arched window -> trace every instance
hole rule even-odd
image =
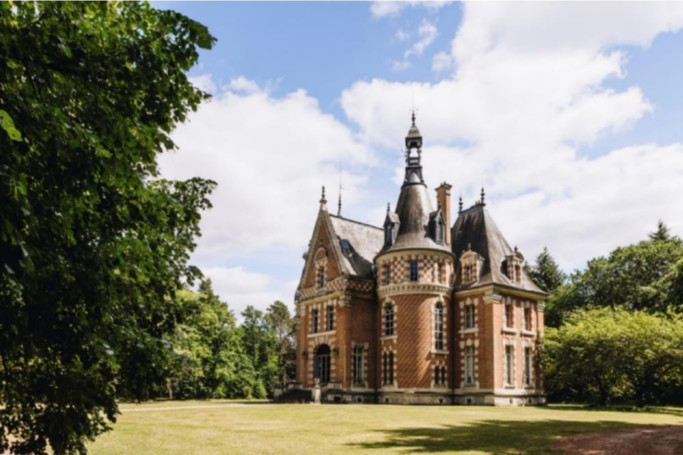
[[[444,346],[443,339],[443,307],[441,303],[436,303],[434,310],[434,329],[435,345],[435,349],[439,350],[443,350]]]
[[[327,344],[323,344],[318,347],[315,352],[314,361],[314,377],[319,379],[321,386],[330,382],[330,348]]]
[[[384,316],[383,320],[384,324],[384,335],[389,336],[394,335],[394,308],[391,303],[387,303],[384,307]]]

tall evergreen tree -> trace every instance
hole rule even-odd
[[[542,252],[537,256],[536,263],[532,266],[527,268],[530,277],[536,285],[546,292],[552,292],[563,284],[567,278],[566,274],[562,272],[554,259],[550,254],[546,246],[544,247]]]

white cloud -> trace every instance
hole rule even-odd
[[[423,20],[418,29],[418,40],[405,52],[404,57],[406,59],[412,56],[420,56],[424,51],[435,39],[438,33],[436,26],[427,20]]]
[[[680,144],[636,146],[617,150],[601,150],[593,159],[579,155],[580,147],[593,144],[599,139],[625,130],[654,109],[640,87],[632,86],[617,90],[605,86],[611,79],[625,79],[628,54],[618,46],[629,45],[648,46],[658,34],[683,27],[683,4],[609,3],[465,3],[463,21],[448,53],[440,53],[431,61],[434,71],[456,70],[452,77],[436,83],[399,83],[379,79],[357,82],[342,93],[341,104],[349,119],[358,125],[360,137],[370,144],[394,148],[407,128],[407,110],[413,98],[419,110],[418,125],[425,137],[424,170],[431,188],[444,179],[454,184],[454,194],[463,193],[467,207],[474,200],[481,186],[486,186],[492,213],[512,242],[526,249],[528,260],[546,244],[565,267],[578,267],[593,255],[606,253],[615,246],[643,238],[660,217],[672,226],[683,226],[683,216],[672,211],[683,188],[683,148]]]
[[[196,76],[192,76],[188,78],[192,84],[201,90],[206,92],[211,93],[215,92],[216,86],[210,74],[204,74]]]
[[[392,63],[392,70],[398,72],[403,71],[409,69],[412,65],[412,64],[409,60],[405,59],[404,60],[394,61]]]
[[[442,52],[435,54],[432,60],[432,70],[436,73],[438,73],[452,69],[453,65],[453,59],[449,52]]]
[[[309,238],[320,198],[320,186],[339,181],[339,163],[344,161],[344,200],[351,206],[363,196],[366,171],[357,171],[372,162],[372,156],[368,148],[354,139],[350,131],[330,115],[321,112],[316,100],[301,90],[276,98],[256,89],[257,85],[245,79],[238,78],[230,84],[241,93],[230,91],[216,95],[173,132],[172,137],[180,150],[161,156],[160,163],[162,174],[168,178],[181,179],[199,175],[217,181],[219,185],[211,197],[214,207],[203,215],[201,226],[203,237],[193,257],[202,267],[217,267],[238,256],[258,252],[265,254],[274,246],[293,249],[296,267],[300,266],[300,254]],[[328,191],[328,199],[333,199],[333,191]]]
[[[407,7],[414,7],[418,6],[426,8],[431,12],[435,12],[449,2],[443,1],[373,1],[371,5],[371,12],[374,17],[381,18],[391,16],[396,16]]]
[[[407,40],[410,36],[410,34],[402,29],[400,27],[395,33],[394,38],[399,41],[403,41]]]
[[[259,85],[255,82],[244,77],[245,76],[240,76],[236,78],[231,80],[226,88],[227,90],[248,95],[255,94],[261,91]]]
[[[280,300],[289,305],[291,312],[295,311],[291,303],[298,282],[289,282],[279,286],[270,275],[246,270],[242,267],[209,267],[203,269],[204,274],[211,279],[214,292],[220,296],[221,300],[227,303],[230,310],[241,320],[240,314],[250,305],[263,311],[276,300]]]

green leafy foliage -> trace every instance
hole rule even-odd
[[[51,2],[23,3],[1,2],[0,11],[0,169],[0,451],[43,454],[49,446],[55,454],[85,452],[84,441],[104,432],[117,413],[116,393],[122,386],[137,399],[154,394],[150,387],[165,376],[170,350],[165,336],[173,330],[180,311],[174,295],[176,289],[199,274],[187,262],[199,229],[200,212],[211,206],[207,197],[215,183],[197,178],[180,183],[157,179],[156,155],[174,146],[168,133],[208,96],[191,85],[185,73],[198,59],[198,48],[210,48],[213,40],[205,27],[175,12],[154,10],[149,4],[130,2]]]
[[[170,398],[239,398],[247,396],[252,390],[255,380],[254,369],[242,346],[234,315],[213,291],[210,280],[204,280],[200,285],[198,293],[183,291],[178,294],[181,307],[181,320],[170,340],[173,346],[175,355],[170,367],[167,389]]]
[[[630,401],[639,406],[679,400],[683,393],[683,319],[678,315],[667,316],[623,309],[598,308],[578,310],[567,317],[561,328],[546,330],[544,345],[544,363],[547,389],[550,399],[586,402],[603,406],[615,401]]]
[[[617,248],[607,257],[600,257],[589,261],[585,270],[572,273],[568,283],[552,292],[548,299],[546,311],[546,321],[548,326],[557,327],[562,323],[564,316],[577,309],[593,306],[601,306],[651,312],[683,311],[682,277],[683,243],[680,239],[668,233],[668,228],[660,222],[657,231],[651,234],[649,239],[636,244]]]
[[[248,306],[242,313],[244,320],[240,328],[241,341],[248,357],[251,361],[257,374],[256,382],[250,397],[257,398],[266,398],[268,391],[272,391],[277,383],[278,367],[278,357],[276,353],[277,340],[274,331],[263,313],[252,306]]]

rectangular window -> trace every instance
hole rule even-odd
[[[464,280],[465,282],[469,282],[472,281],[472,275],[473,269],[471,265],[466,265],[465,268]]]
[[[353,383],[357,385],[359,384],[363,384],[363,354],[364,348],[361,346],[355,346],[353,349],[352,357],[353,379]]]
[[[412,260],[409,262],[410,274],[410,281],[418,281],[419,274],[418,271],[418,263],[416,260]]]
[[[394,356],[393,352],[385,352],[383,355],[383,367],[382,371],[383,385],[389,385],[393,384],[394,380]]]
[[[529,331],[533,330],[532,329],[532,315],[531,308],[527,306],[524,310],[524,330]]]
[[[504,315],[504,319],[505,327],[509,328],[513,327],[513,307],[510,303],[505,305]]]
[[[514,366],[513,359],[513,347],[509,345],[505,347],[505,373],[506,385],[514,385],[513,366]]]
[[[318,311],[317,309],[313,309],[311,313],[311,332],[313,333],[317,333],[318,331],[319,317]]]
[[[468,329],[476,327],[475,326],[474,307],[475,306],[470,304],[465,306],[465,328]]]
[[[322,289],[325,285],[325,268],[322,266],[318,268],[317,273],[317,287]]]
[[[531,386],[532,382],[531,376],[532,372],[532,353],[530,347],[526,347],[524,351],[524,384],[527,386]]]
[[[469,385],[474,383],[474,346],[467,346],[465,349],[465,383]]]
[[[334,307],[332,306],[327,306],[326,309],[326,330],[329,331],[334,330]]]
[[[439,283],[443,283],[444,282],[443,273],[443,265],[442,263],[438,263],[437,266],[437,280]]]
[[[445,385],[446,383],[446,368],[441,366],[436,366],[434,370],[434,384],[437,385]]]
[[[386,304],[384,307],[384,335],[389,336],[394,335],[394,309],[392,304]]]
[[[387,285],[391,283],[391,269],[389,265],[384,265],[383,268],[384,284]]]
[[[443,339],[443,307],[440,303],[436,303],[434,311],[434,329],[435,345],[435,349],[439,350],[443,350],[444,346]]]

